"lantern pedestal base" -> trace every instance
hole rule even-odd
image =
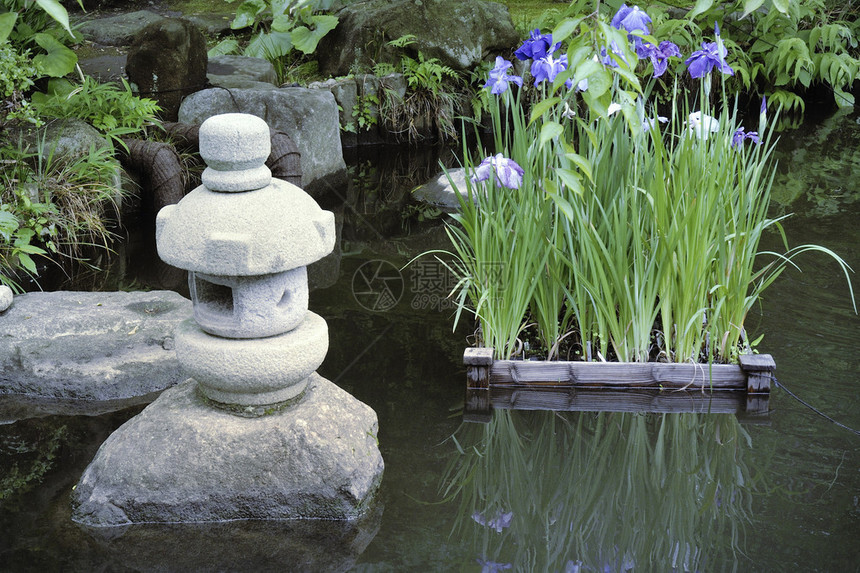
[[[245,418],[208,406],[193,378],[168,390],[108,438],[82,476],[73,493],[73,520],[89,526],[107,527],[141,523],[200,522],[246,519],[355,519],[363,515],[372,504],[382,478],[384,464],[377,445],[377,417],[373,410],[315,372],[310,376],[305,394],[292,406],[262,417]]]

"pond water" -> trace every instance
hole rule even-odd
[[[460,359],[471,335],[466,324],[452,332],[452,310],[445,299],[446,270],[429,258],[403,268],[415,254],[447,244],[442,227],[417,220],[432,213],[402,206],[411,188],[436,170],[436,159],[398,154],[395,169],[383,169],[375,158],[353,157],[354,175],[371,183],[349,190],[347,208],[330,201],[344,227],[337,255],[310,275],[318,286],[311,294],[310,308],[327,319],[332,343],[320,373],[375,409],[379,418],[379,440],[386,467],[377,511],[355,529],[298,524],[250,523],[144,527],[94,534],[69,523],[69,492],[105,437],[143,406],[99,416],[47,416],[19,419],[0,426],[0,470],[6,499],[0,500],[0,571],[123,571],[174,570],[537,571],[857,571],[860,557],[860,437],[811,411],[780,388],[774,389],[767,418],[742,422],[730,414],[645,414],[496,411],[489,424],[462,423],[465,372]],[[842,424],[859,430],[860,325],[839,267],[822,256],[798,258],[802,272],[790,269],[769,290],[747,323],[750,333],[765,335],[758,348],[775,358],[779,383]],[[839,252],[854,269],[860,267],[860,119],[844,114],[808,122],[781,137],[776,212],[794,212],[784,225],[791,244],[818,243]],[[141,262],[150,238],[126,244],[113,271],[80,283],[95,288],[173,285],[182,291],[182,277]],[[766,247],[778,248],[777,236],[769,236]]]

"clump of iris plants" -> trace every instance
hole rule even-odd
[[[758,252],[760,237],[770,228],[782,232],[781,219],[767,216],[773,173],[773,125],[764,100],[758,118],[742,118],[724,92],[711,94],[712,83],[734,73],[716,26],[713,39],[685,58],[675,43],[651,36],[651,18],[640,7],[623,5],[609,20],[595,14],[564,20],[551,33],[535,29],[514,54],[529,66],[526,78],[513,73],[513,63],[499,56],[483,87],[489,91],[494,142],[475,159],[466,152],[465,163],[472,175],[461,190],[461,209],[449,231],[456,258],[453,268],[460,280],[454,294],[459,305],[455,323],[466,309],[478,318],[479,345],[495,347],[497,359],[519,356],[528,340],[536,341],[537,354],[547,359],[700,362],[729,362],[751,347],[744,325],[748,311],[797,254],[813,249],[836,258],[848,278],[849,269],[837,254],[816,245],[787,246],[782,254]],[[656,77],[664,76],[672,59],[683,60],[688,76],[699,83],[698,93],[682,91],[675,77],[672,101],[660,114],[650,97]]]

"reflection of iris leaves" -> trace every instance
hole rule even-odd
[[[716,564],[737,560],[745,525],[751,516],[750,473],[743,459],[751,440],[734,416],[685,414],[641,415],[610,413],[554,413],[499,410],[488,425],[465,425],[457,435],[458,452],[453,457],[443,484],[443,494],[459,500],[460,508],[456,533],[473,539],[475,558],[510,564],[517,570],[561,570],[580,561],[587,570],[627,570],[711,570]],[[511,511],[510,526],[500,531],[479,525],[471,515],[503,515]]]

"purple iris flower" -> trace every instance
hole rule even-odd
[[[611,24],[614,28],[627,31],[628,33],[639,32],[643,34],[648,34],[650,30],[649,26],[652,21],[648,15],[637,6],[629,7],[625,4],[622,4],[618,11],[611,20]]]
[[[495,173],[495,182],[508,188],[513,189],[518,189],[522,183],[524,171],[517,163],[510,159],[506,158],[501,154],[485,158],[475,170],[474,174],[471,178],[472,182],[487,181]]]
[[[495,561],[480,559],[482,558],[477,558],[476,561],[481,567],[481,573],[497,573],[501,571],[508,570],[512,569],[513,565],[510,563],[495,562]]]
[[[601,49],[601,61],[604,65],[615,68],[620,66],[619,65],[616,60],[610,56],[605,47]],[[627,63],[627,61],[622,51],[615,41],[611,41],[610,48],[611,52]]]
[[[739,127],[734,133],[732,139],[732,146],[736,148],[740,148],[743,144],[746,139],[748,139],[759,145],[762,143],[757,132],[754,131],[750,132],[745,132],[745,129],[743,127]]]
[[[735,74],[730,66],[725,62],[725,58],[727,51],[721,42],[702,42],[702,49],[694,52],[685,62],[692,77],[695,78],[700,78],[708,74],[716,67],[723,73],[731,76]]]
[[[637,50],[637,54],[641,58],[650,57],[653,67],[653,77],[659,77],[666,71],[669,57],[683,57],[677,45],[669,41],[661,41],[658,47],[648,43],[643,44],[643,48],[641,51]]]
[[[475,511],[472,515],[473,520],[479,524],[494,529],[497,533],[501,533],[503,529],[509,527],[511,524],[513,512],[497,512],[495,516],[488,520],[481,512]]]
[[[556,60],[549,54],[544,57],[534,60],[530,69],[531,73],[535,80],[534,85],[536,86],[544,81],[554,82],[557,75],[567,69],[568,61],[566,53],[562,55]]]
[[[521,87],[523,83],[522,77],[515,75],[509,75],[506,71],[512,67],[512,63],[497,55],[495,67],[489,73],[488,80],[484,87],[491,87],[491,94],[498,95],[506,91],[509,83],[513,83]]]
[[[531,33],[529,38],[515,51],[515,55],[519,60],[523,61],[531,59],[535,60],[544,57],[548,54],[552,54],[560,48],[561,43],[559,42],[553,45],[551,34],[541,34],[539,29],[535,29]]]
[[[766,96],[763,96],[761,105],[760,110],[760,114],[762,115],[766,114],[767,109],[766,100]]]

